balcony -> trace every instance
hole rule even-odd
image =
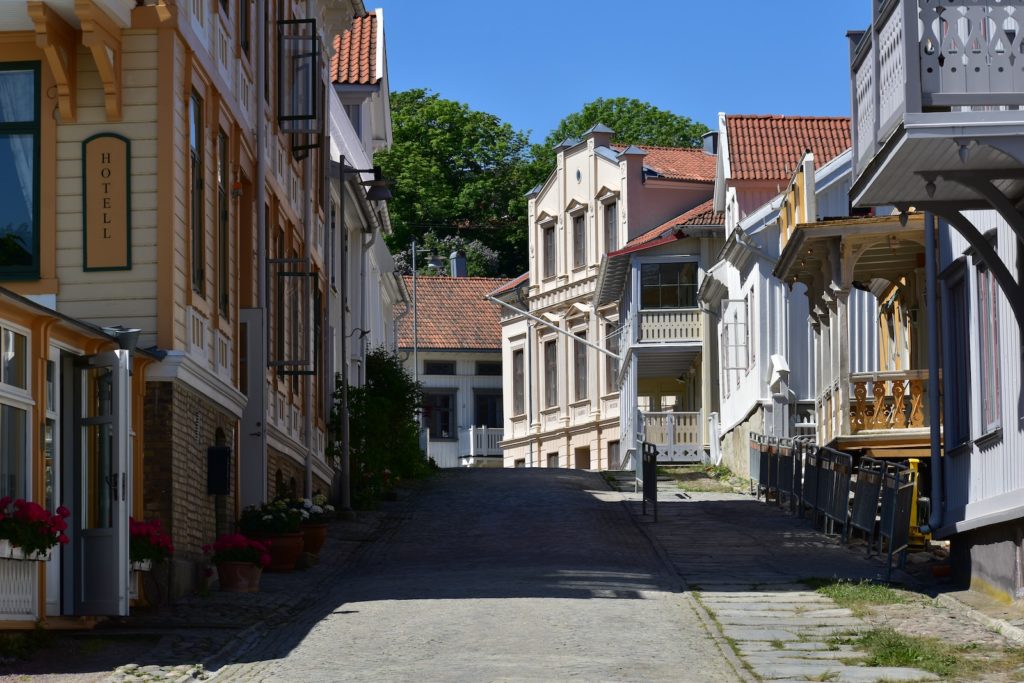
[[[701,462],[704,457],[704,421],[702,412],[642,412],[643,428],[642,441],[655,444],[659,451],[658,462]]]
[[[851,33],[851,63],[855,186],[852,195],[856,206],[920,205],[938,195],[943,201],[965,202],[980,199],[980,193],[954,178],[955,174],[1020,167],[1010,146],[999,139],[1024,128],[1024,71],[1020,62],[1024,46],[1024,0],[875,0],[873,23],[866,33]]]
[[[641,310],[639,316],[638,340],[642,343],[654,343],[677,342],[698,343],[702,341],[703,328],[701,311],[695,307],[685,309],[661,309]]]
[[[847,390],[847,400],[843,402],[838,383],[827,389],[819,398],[817,403],[820,445],[838,442],[840,448],[870,450],[874,456],[897,455],[904,457],[911,455],[926,455],[930,442],[930,428],[928,398],[929,373],[925,370],[908,370],[895,372],[851,373]]]
[[[501,466],[503,454],[500,443],[503,439],[504,430],[500,428],[493,428],[473,426],[459,430],[459,465],[466,467],[478,467]]]

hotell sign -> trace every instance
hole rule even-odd
[[[128,139],[114,133],[102,133],[92,136],[83,142],[83,266],[85,271],[108,270],[123,270],[131,268],[130,224],[130,143]]]

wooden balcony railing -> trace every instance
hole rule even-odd
[[[472,427],[459,430],[459,455],[476,457],[493,456],[499,456],[503,454],[499,443],[503,440],[504,429],[500,428]]]
[[[860,173],[901,121],[904,113],[918,113],[961,107],[1024,106],[1024,76],[1019,63],[1024,47],[1024,33],[1019,26],[1024,13],[1024,0],[873,0],[874,9],[873,24],[851,51],[851,70],[853,89],[853,126],[856,173]]]
[[[925,369],[899,372],[860,373],[851,375],[853,397],[851,401],[849,425],[851,434],[872,430],[891,430],[924,429],[929,427],[927,404],[928,373]]]
[[[675,341],[700,342],[702,338],[702,318],[700,310],[696,308],[684,309],[653,309],[640,311],[639,332],[639,342],[662,342]]]
[[[645,441],[661,446],[691,445],[703,443],[703,421],[701,412],[644,412],[643,416]]]

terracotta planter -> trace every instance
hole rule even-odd
[[[268,551],[271,557],[271,564],[265,569],[276,572],[285,572],[294,570],[297,562],[304,549],[304,540],[303,533],[301,532],[269,535],[249,535],[255,540],[269,544]]]
[[[321,549],[326,539],[328,525],[325,523],[311,523],[309,524],[303,524],[301,528],[304,538],[304,552],[315,555],[319,555]]]
[[[217,571],[221,591],[228,592],[258,592],[262,569],[258,564],[247,562],[217,562]]]

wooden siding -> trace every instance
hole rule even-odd
[[[63,313],[97,323],[140,328],[143,332],[140,343],[145,346],[155,343],[157,321],[157,213],[156,209],[157,177],[157,41],[155,31],[125,31],[122,37],[124,80],[123,121],[116,123],[107,123],[102,84],[90,54],[80,47],[78,61],[78,115],[76,123],[64,123],[57,127],[57,238],[56,265],[60,284],[59,307]],[[83,271],[82,157],[82,141],[99,132],[116,132],[131,140],[131,249],[132,267],[130,271],[88,272]]]
[[[1000,440],[983,447],[972,441],[980,436],[980,398],[977,383],[972,383],[970,406],[972,444],[948,453],[945,459],[945,487],[947,499],[946,525],[958,522],[968,522],[984,514],[995,512],[1006,506],[1006,501],[992,501],[995,497],[1016,492],[1014,504],[1024,503],[1024,433],[1017,418],[1021,386],[1021,340],[1013,313],[1005,296],[1000,293],[997,303],[1000,358],[999,364],[1002,435]],[[992,229],[996,233],[997,251],[1013,272],[1017,257],[1016,236],[1006,223],[992,211],[965,211],[965,215],[984,233]],[[969,298],[970,377],[975,378],[981,376],[975,341],[980,338],[978,324],[976,270],[969,255],[966,260]],[[939,221],[940,271],[968,250],[968,245],[959,234]]]

